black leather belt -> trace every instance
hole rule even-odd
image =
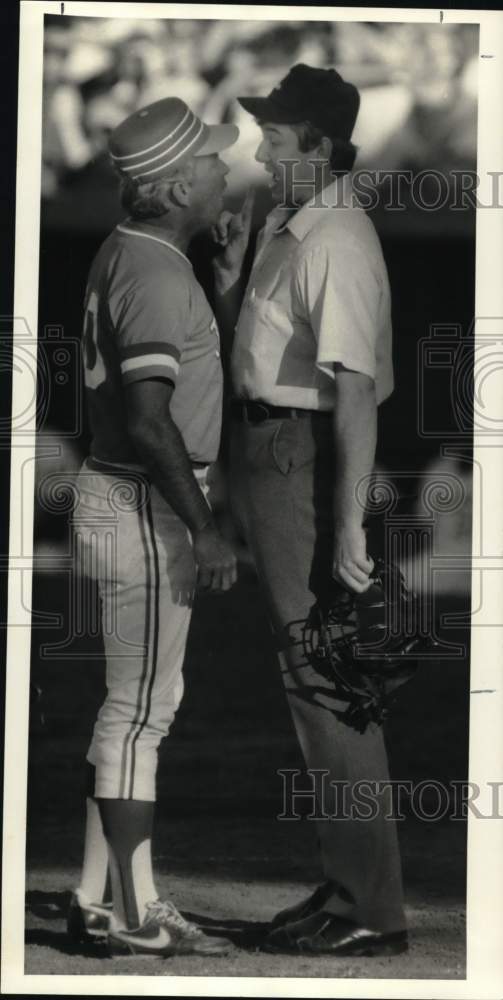
[[[131,466],[112,463],[93,458],[95,456],[89,456],[86,461],[88,468],[94,471],[118,476],[122,477],[128,474],[134,476],[140,475],[147,477],[148,473],[144,468],[138,465],[131,464]],[[210,463],[202,461],[191,461],[192,468],[198,470],[203,469],[208,467]]]
[[[331,416],[332,410],[319,411],[315,410],[291,407],[276,406],[256,400],[234,400],[231,404],[231,411],[234,418],[246,423],[259,423],[266,420],[283,419],[290,419],[294,420],[312,417],[316,418]]]

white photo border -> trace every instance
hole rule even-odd
[[[501,822],[485,822],[470,815],[468,824],[467,971],[465,980],[271,978],[138,976],[37,976],[24,974],[24,915],[26,800],[31,629],[30,614],[21,598],[20,579],[26,595],[31,592],[31,553],[20,538],[32,538],[33,500],[18,504],[17,491],[21,468],[35,449],[35,412],[29,434],[12,441],[11,478],[10,551],[12,565],[19,568],[9,578],[6,701],[3,865],[2,993],[35,995],[242,996],[468,998],[472,1000],[501,997],[503,993],[503,835]],[[262,20],[273,11],[274,20],[389,21],[423,23],[473,23],[480,27],[478,142],[479,197],[484,204],[490,201],[492,180],[488,173],[503,164],[503,129],[501,125],[501,94],[503,90],[503,13],[471,10],[353,7],[305,7],[192,4],[64,2],[64,16],[175,19],[208,18]],[[484,611],[471,633],[470,779],[481,787],[480,809],[491,794],[486,782],[497,779],[503,756],[503,626],[490,624],[495,609],[503,607],[503,549],[500,514],[503,494],[503,438],[474,434],[474,459],[480,464],[485,487],[473,501],[473,525],[482,524],[483,545],[473,573],[483,573],[488,627],[484,627]],[[61,2],[21,1],[15,275],[14,335],[26,340],[36,368],[41,175],[43,36],[45,14],[61,14]],[[483,318],[497,318],[498,335],[503,335],[503,211],[496,209],[476,209],[476,339]],[[30,407],[33,384],[25,370],[13,370],[12,414]],[[503,424],[503,365],[491,402],[491,418]],[[25,466],[24,485],[29,487]]]

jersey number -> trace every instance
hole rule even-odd
[[[86,387],[90,389],[97,389],[106,379],[106,371],[103,358],[98,346],[98,297],[93,290],[88,299],[85,316],[83,336],[84,370],[84,378]]]

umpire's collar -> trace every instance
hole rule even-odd
[[[335,209],[352,208],[355,196],[352,190],[352,178],[349,173],[342,177],[337,178],[297,210],[288,209],[278,206],[268,215],[268,222],[276,236],[288,229],[300,243],[323,216]]]

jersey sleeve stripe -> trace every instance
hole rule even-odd
[[[152,366],[152,367],[136,369],[122,376],[122,382],[125,387],[133,383],[150,379],[160,379],[171,384],[175,389],[176,381],[176,376],[168,368],[159,366]]]
[[[130,359],[154,355],[165,355],[172,358],[175,362],[179,361],[181,354],[180,349],[170,343],[156,341],[154,342],[144,342],[143,342],[121,348],[121,357],[123,363]]]
[[[157,354],[151,354],[142,357],[126,360],[121,363],[121,372],[123,377],[131,375],[132,372],[142,372],[142,377],[145,377],[144,369],[155,369],[168,377],[172,378],[177,376],[179,369],[179,363],[174,359],[167,355]]]

